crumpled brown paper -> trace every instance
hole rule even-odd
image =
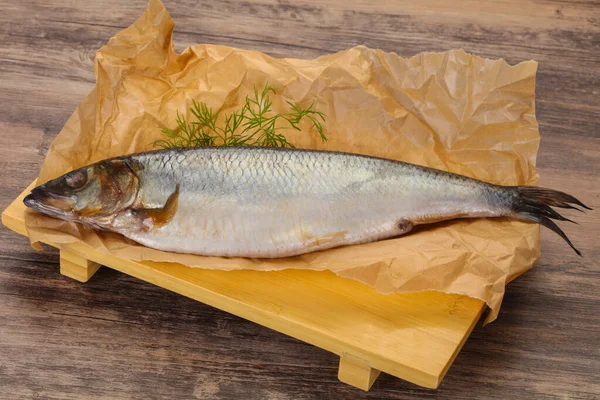
[[[540,137],[534,111],[535,61],[527,61],[512,67],[502,60],[487,60],[455,50],[443,53],[422,53],[408,59],[360,46],[312,60],[278,59],[257,52],[213,45],[196,45],[177,55],[172,47],[173,22],[159,0],[151,0],[147,10],[133,25],[118,33],[97,53],[95,68],[97,85],[76,110],[52,144],[40,173],[40,183],[78,167],[109,157],[153,149],[151,143],[162,136],[160,127],[175,127],[176,111],[186,112],[193,98],[219,110],[230,111],[242,105],[245,96],[268,81],[275,88],[274,111],[285,111],[285,99],[305,105],[315,101],[315,108],[327,114],[326,131],[329,141],[323,144],[306,124],[302,133],[291,130],[286,135],[297,147],[347,151],[401,160],[447,170],[499,184],[536,184],[535,162]],[[539,255],[539,226],[505,219],[455,220],[426,227],[404,237],[277,260],[207,257],[169,253],[143,247],[114,234],[92,230],[30,212],[26,220],[32,242],[48,240],[59,244],[82,240],[100,251],[135,260],[169,261],[202,268],[276,270],[286,268],[325,270],[366,283],[383,293],[431,290],[463,294],[484,300],[492,309],[487,322],[496,318],[507,283],[531,267]]]

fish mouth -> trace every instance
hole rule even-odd
[[[66,196],[50,192],[40,187],[32,189],[31,193],[26,196],[23,201],[26,206],[31,209],[47,215],[64,219],[68,219],[71,215],[70,208],[68,205],[70,198]],[[66,210],[62,207],[69,208]]]

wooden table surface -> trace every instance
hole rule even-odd
[[[35,252],[26,239],[4,228],[0,228],[0,398],[77,399],[81,398],[314,399],[409,399],[419,396],[434,398],[598,398],[600,394],[600,210],[578,216],[579,226],[567,226],[567,233],[585,255],[579,259],[555,234],[542,230],[542,257],[534,268],[509,285],[498,320],[485,327],[477,327],[437,391],[426,390],[389,376],[381,376],[368,394],[337,381],[337,356],[236,317],[108,269],[102,269],[85,285],[59,275],[57,251]],[[417,2],[326,1],[167,1],[166,5],[176,22],[174,40],[178,51],[195,43],[212,43],[251,49],[282,57],[311,58],[360,44],[408,56],[424,51],[442,51],[457,48],[488,58],[504,58],[511,64],[530,59],[538,60],[537,113],[542,139],[538,160],[542,184],[571,193],[598,210],[600,203],[600,4],[596,1],[545,0],[541,1],[503,0],[494,2],[422,0]],[[3,144],[0,148],[0,208],[4,209],[36,176],[49,145],[77,105],[94,86],[93,55],[113,34],[132,23],[145,9],[145,1],[98,0],[93,2],[20,0],[0,3],[0,126]]]

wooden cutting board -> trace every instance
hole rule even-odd
[[[381,371],[428,388],[437,388],[486,306],[482,301],[463,296],[432,292],[384,295],[361,283],[337,276],[327,271],[288,270],[271,272],[251,271],[225,271],[196,269],[173,263],[136,262],[101,253],[84,244],[77,243],[60,246],[52,243],[46,244],[60,248],[60,273],[84,283],[103,265],[244,318],[332,352],[340,356],[338,377],[341,381],[365,390],[369,389]],[[22,200],[34,185],[34,181],[2,214],[2,224],[22,235],[27,235],[24,222],[25,207]]]

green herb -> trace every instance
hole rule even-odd
[[[260,93],[255,87],[253,97],[246,96],[245,103],[241,109],[230,114],[226,114],[220,121],[220,112],[215,112],[203,102],[194,101],[190,110],[196,120],[191,122],[186,121],[185,117],[178,112],[176,120],[177,129],[162,128],[163,133],[167,135],[169,139],[156,141],[152,144],[165,148],[184,147],[219,146],[257,146],[280,147],[294,147],[281,132],[285,129],[290,127],[300,131],[299,123],[306,119],[311,123],[311,127],[317,130],[323,143],[326,139],[321,121],[325,121],[325,115],[313,108],[314,103],[304,109],[295,102],[286,102],[291,108],[291,112],[272,115],[270,93],[276,94],[274,89],[267,84]]]

